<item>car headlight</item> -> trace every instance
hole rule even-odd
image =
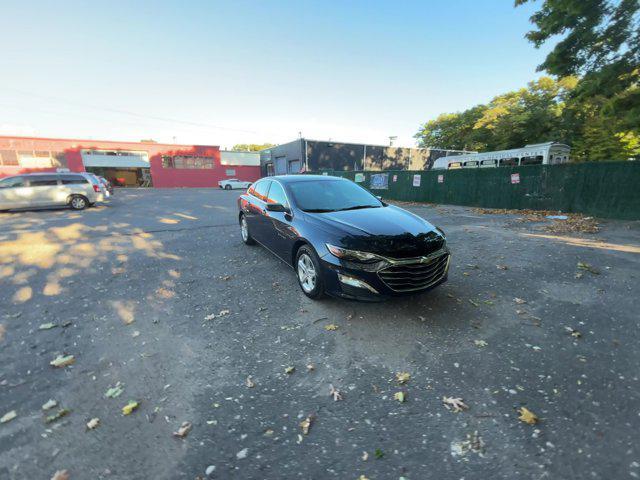
[[[341,259],[348,260],[352,260],[364,262],[372,262],[376,261],[385,260],[383,258],[373,253],[350,250],[335,246],[330,244],[326,244],[327,248],[331,254]]]

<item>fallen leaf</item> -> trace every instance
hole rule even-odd
[[[251,376],[248,376],[246,379],[245,383],[248,388],[253,388],[255,387],[255,383],[252,381]]]
[[[175,432],[173,432],[173,435],[177,437],[182,438],[186,437],[192,428],[192,426],[191,422],[186,421],[181,424],[181,425],[179,429]]]
[[[489,344],[484,340],[474,340],[474,344],[478,347],[485,347]]]
[[[8,412],[0,418],[0,424],[9,422],[17,417],[17,412],[14,410]]]
[[[295,371],[295,367],[291,366],[285,368],[285,373],[287,374],[291,374]]]
[[[119,382],[118,381],[114,387],[109,387],[105,394],[105,397],[110,398],[116,398],[122,394],[124,389],[123,387],[125,387]]]
[[[401,391],[394,393],[394,399],[402,403],[405,402],[405,393]]]
[[[597,275],[601,272],[589,264],[584,262],[578,262],[577,267],[582,270],[589,271],[587,272]]]
[[[565,327],[565,329],[572,337],[577,338],[581,338],[582,336],[581,332],[571,327]]]
[[[301,428],[304,435],[308,434],[313,421],[313,417],[312,416],[308,416],[299,424]]]
[[[458,398],[450,397],[443,396],[442,400],[446,408],[450,410],[452,409],[455,413],[461,412],[470,408],[464,403],[462,398]]]
[[[497,268],[501,270],[508,270],[508,266],[506,265],[502,265],[498,264],[500,265],[496,265]]]
[[[399,384],[405,384],[410,380],[411,376],[408,372],[399,372],[397,373],[396,374],[396,380],[397,380]]]
[[[0,324],[0,342],[2,342],[3,341],[6,330],[5,326],[2,324]]]
[[[137,331],[132,332],[131,336],[134,338],[138,337],[140,335],[140,331],[139,331],[135,330]]]
[[[479,305],[478,303],[471,299],[468,299],[469,303],[470,303],[476,307],[480,306]]]
[[[50,366],[51,365],[58,368],[63,368],[63,367],[71,365],[75,363],[75,357],[72,355],[62,356],[64,355],[58,355],[54,360],[50,362]]]
[[[51,329],[57,327],[57,324],[56,324],[52,322],[48,322],[50,323],[45,323],[40,325],[39,328],[39,330],[46,330]]]
[[[92,418],[86,425],[89,430],[92,430],[96,428],[100,425],[100,421],[99,418]]]
[[[539,419],[536,415],[525,407],[521,407],[518,411],[519,414],[520,412],[519,420],[530,425],[533,425],[537,423]]]
[[[369,480],[367,476],[366,478],[366,476],[362,474],[362,476],[361,474],[358,478],[358,480]]]
[[[517,304],[521,305],[522,304],[526,304],[527,302],[526,300],[519,298],[515,297],[517,298],[514,298],[514,302]]]
[[[362,461],[367,461],[369,456],[368,452],[364,451],[363,452],[363,453],[361,457]]]
[[[136,401],[129,401],[129,403],[122,408],[122,414],[125,415],[129,415],[135,410],[139,407],[139,403]]]
[[[308,371],[313,371],[315,370],[315,366],[312,364],[307,364],[306,367]]]
[[[64,470],[60,470],[55,472],[51,480],[68,480],[70,479],[70,475],[67,469]]]
[[[228,315],[230,312],[231,311],[227,309],[223,309],[217,314],[212,314],[205,316],[204,320],[210,320]]]
[[[374,452],[374,455],[376,459],[380,459],[383,458],[384,454],[384,453],[381,449],[377,448]]]
[[[342,400],[342,396],[338,389],[336,389],[331,383],[330,386],[330,390],[329,395],[333,397],[334,401],[337,401]]]
[[[339,327],[338,325],[332,324],[327,324],[329,325],[325,325],[324,328],[327,331],[334,331],[338,329]]]
[[[71,410],[67,409],[59,409],[55,414],[47,416],[45,419],[45,423],[49,424],[54,422],[66,416],[70,413],[71,413]]]
[[[57,400],[51,399],[46,402],[46,403],[42,405],[42,409],[46,411],[47,410],[49,410],[57,406],[58,404]]]

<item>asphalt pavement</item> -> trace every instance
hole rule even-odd
[[[488,214],[467,207],[404,205],[445,230],[453,256],[449,282],[429,293],[373,304],[331,299],[315,302],[304,297],[290,268],[262,248],[245,246],[240,238],[234,192],[207,189],[119,190],[108,204],[80,212],[61,209],[0,214],[0,418],[0,479],[50,479],[56,471],[67,469],[71,479],[427,479],[615,479],[640,477],[640,313],[640,222],[602,221],[598,234],[548,232],[552,220],[528,221],[517,214]],[[50,399],[57,406],[42,410]]]

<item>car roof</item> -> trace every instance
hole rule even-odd
[[[276,176],[262,177],[265,179],[272,179],[277,180],[284,184],[300,182],[323,181],[347,180],[343,178],[325,175],[312,175],[304,174],[302,175],[298,174],[296,175],[280,175]]]

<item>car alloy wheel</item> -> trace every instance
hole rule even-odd
[[[76,196],[72,198],[71,203],[72,208],[76,210],[81,210],[85,208],[87,203],[85,199],[80,196]]]
[[[243,216],[241,220],[241,232],[242,238],[244,242],[247,242],[249,238],[248,226],[247,225],[246,218]]]
[[[317,280],[317,274],[312,260],[307,253],[302,253],[298,260],[297,266],[298,278],[301,286],[306,293],[311,293],[315,289]]]

